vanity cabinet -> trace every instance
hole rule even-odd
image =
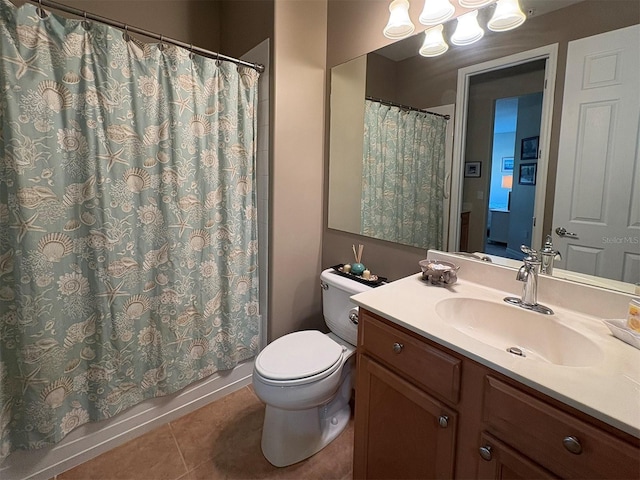
[[[422,478],[623,478],[640,479],[640,440],[419,335],[361,308],[359,321],[355,413],[354,478]]]
[[[411,478],[416,479],[439,478],[451,478],[454,470],[455,437],[457,413],[368,356],[361,356],[357,384],[356,406],[363,414],[358,417],[356,430],[368,432],[355,447],[354,478],[383,479]]]
[[[354,478],[403,479],[449,478],[453,477],[458,414],[451,405],[456,405],[460,392],[461,361],[424,342],[377,319],[361,310],[359,322],[359,351],[357,363],[355,432],[357,437],[354,449]]]

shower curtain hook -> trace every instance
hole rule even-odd
[[[82,25],[85,30],[88,30],[90,27],[90,25],[87,18],[87,11],[83,11],[83,15],[84,19],[82,22]]]
[[[127,43],[130,39],[128,32],[128,24],[124,24],[124,28],[125,32],[123,36],[124,39]]]
[[[160,45],[159,43],[158,47],[160,51],[164,51],[164,36],[162,33],[160,36]]]
[[[193,44],[190,44],[190,52],[189,56],[192,61],[194,59]]]
[[[220,56],[219,52],[216,52],[216,58],[215,62],[218,67],[221,65],[221,62],[219,58]]]
[[[40,18],[45,18],[45,14],[43,9],[42,6],[42,2],[43,1],[39,0],[38,1],[39,8],[37,9],[37,13]]]

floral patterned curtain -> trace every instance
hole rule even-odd
[[[443,117],[387,106],[379,102],[365,100],[365,126],[363,150],[363,172],[361,210],[361,234],[416,247],[441,249],[443,245],[443,208],[445,165],[445,136],[447,120]]]
[[[106,25],[67,19],[49,12],[43,19],[29,3],[17,8],[6,0],[0,0],[0,458],[16,448],[31,449],[57,442],[78,425],[112,416],[145,399],[172,393],[219,370],[229,369],[257,353],[259,333],[255,170],[257,71],[196,56],[181,48],[160,44],[143,44]]]

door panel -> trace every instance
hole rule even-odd
[[[453,478],[457,413],[365,355],[359,355],[356,392],[354,459],[354,479],[440,479]]]

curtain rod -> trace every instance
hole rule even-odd
[[[364,99],[377,102],[387,106],[397,107],[401,109],[423,113],[441,117],[449,121],[450,116],[429,111],[425,109],[419,109],[414,107],[408,106],[403,105],[388,101],[367,96]]]
[[[158,40],[162,43],[172,44],[181,47],[208,58],[227,61],[255,69],[258,73],[263,73],[265,69],[264,65],[248,62],[204,49],[193,45],[133,26],[110,19],[86,12],[86,11],[48,0],[25,0],[39,6],[38,13],[41,17],[44,17],[44,11],[42,7],[48,7],[78,16],[86,20],[89,19],[121,29],[127,33],[129,32],[138,34]]]

